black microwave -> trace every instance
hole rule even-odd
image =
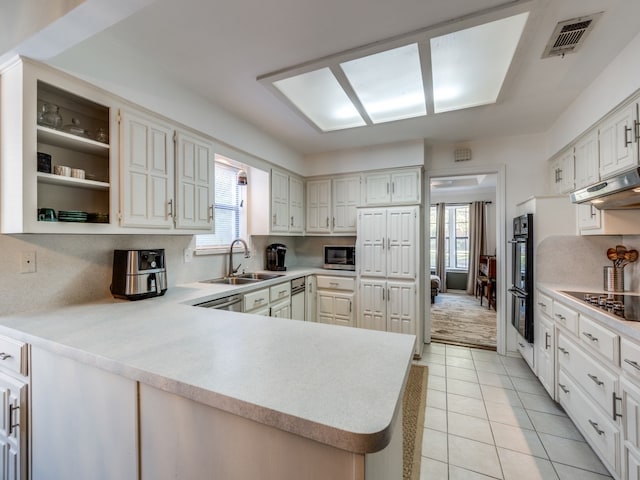
[[[355,270],[355,263],[356,259],[355,252],[355,245],[324,245],[324,264],[323,268],[337,270]]]

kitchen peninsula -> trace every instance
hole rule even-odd
[[[365,479],[402,478],[402,398],[416,337],[193,307],[201,291],[186,286],[170,289],[165,296],[136,302],[112,301],[0,318],[0,334],[15,342],[25,342],[30,404],[28,430],[32,478],[158,478]]]

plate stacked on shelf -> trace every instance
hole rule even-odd
[[[109,223],[109,217],[108,213],[88,213],[87,221],[91,223]]]
[[[86,222],[88,215],[86,212],[78,211],[66,211],[60,210],[58,213],[58,220],[62,222]]]

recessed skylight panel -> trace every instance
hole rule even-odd
[[[323,68],[317,70],[273,82],[274,86],[283,94],[305,115],[323,131],[329,131],[364,126],[365,122],[346,94],[329,68]]]
[[[438,37],[430,38],[434,96],[434,108],[436,113],[495,103],[505,78],[528,17],[528,12],[520,14]]]
[[[359,99],[373,123],[379,123],[426,115],[425,99],[418,46],[416,43],[345,62],[340,65]]]

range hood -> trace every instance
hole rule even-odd
[[[614,177],[576,191],[570,194],[571,202],[580,204],[585,203],[590,203],[596,208],[603,210],[640,209],[640,166],[632,170],[618,175]]]

